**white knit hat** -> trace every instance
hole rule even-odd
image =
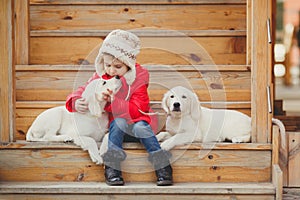
[[[136,75],[136,71],[135,67],[137,54],[140,52],[140,41],[138,37],[134,34],[130,32],[118,29],[113,31],[108,34],[103,43],[95,60],[95,66],[97,74],[101,77],[104,73],[104,67],[103,54],[106,53],[112,55],[120,61],[127,65],[130,69],[124,76],[125,79],[128,85],[131,85],[135,81]]]

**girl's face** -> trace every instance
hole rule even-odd
[[[115,76],[117,75],[121,77],[122,76],[129,70],[129,67],[111,55],[107,54],[105,54],[103,55],[104,63],[104,69],[107,74],[111,76]]]

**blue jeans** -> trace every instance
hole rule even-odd
[[[145,121],[140,121],[130,125],[128,124],[127,123],[125,119],[121,118],[117,118],[111,122],[109,130],[109,135],[108,150],[122,150],[123,152],[123,143],[125,134],[126,134],[130,135],[139,139],[140,141],[144,146],[149,154],[161,150],[160,144],[159,143],[151,128],[151,126]]]

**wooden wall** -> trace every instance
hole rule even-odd
[[[253,72],[251,62],[251,34],[251,9],[249,0],[198,0],[180,1],[155,0],[139,1],[133,0],[127,1],[89,0],[91,1],[69,0],[54,1],[46,0],[36,0],[24,1],[14,0],[19,10],[16,14],[17,21],[16,26],[21,31],[16,33],[16,102],[16,128],[15,139],[24,139],[27,130],[34,119],[39,113],[48,108],[59,105],[63,105],[67,95],[79,85],[84,83],[94,71],[93,64],[99,48],[106,35],[112,30],[119,28],[132,31],[140,37],[142,44],[142,49],[137,61],[150,70],[150,97],[153,102],[159,102],[166,91],[175,85],[182,85],[194,90],[205,107],[236,109],[251,116],[251,111],[253,94]],[[267,134],[263,133],[263,138],[259,140],[267,143]]]

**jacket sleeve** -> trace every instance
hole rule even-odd
[[[76,112],[75,105],[75,101],[80,98],[81,98],[82,94],[84,91],[87,85],[92,81],[97,78],[99,78],[98,74],[95,72],[91,78],[83,85],[78,87],[76,91],[74,91],[70,94],[67,96],[66,103],[65,105],[67,110],[70,112]]]
[[[116,96],[111,104],[107,104],[105,108],[106,111],[109,112],[113,113],[114,115],[118,115],[122,114],[123,116],[126,112],[128,114],[127,118],[135,119],[138,118],[143,115],[139,110],[141,110],[144,112],[148,112],[149,110],[149,97],[147,91],[147,85],[143,85],[136,90],[134,92],[131,96],[129,101],[119,98]]]

